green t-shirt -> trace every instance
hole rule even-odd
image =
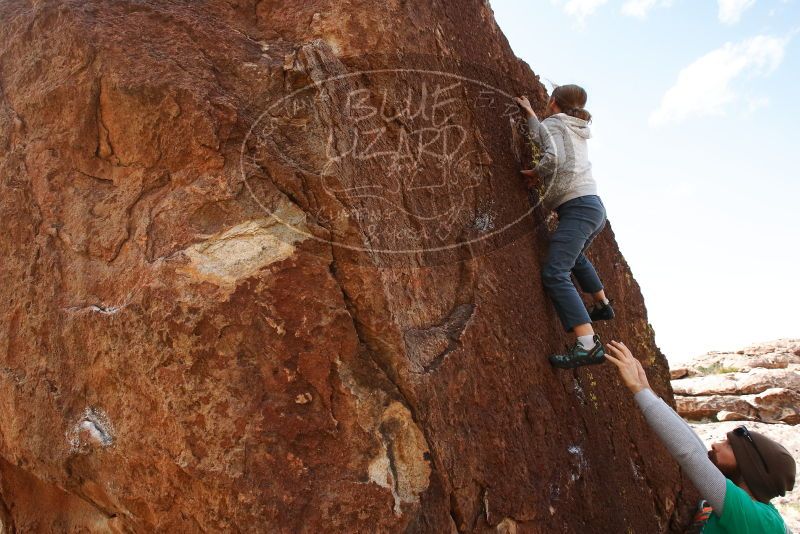
[[[751,498],[749,494],[728,479],[726,483],[726,492],[723,513],[720,518],[713,512],[703,530],[703,534],[713,534],[717,533],[730,534],[786,534],[784,522],[777,510],[772,504],[765,504]]]

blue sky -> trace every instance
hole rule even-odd
[[[673,363],[709,350],[728,350],[781,337],[800,337],[800,148],[797,122],[800,112],[800,0],[490,0],[497,20],[515,52],[545,81],[581,84],[590,95],[586,107],[594,115],[589,157],[620,246],[642,288],[658,344]]]

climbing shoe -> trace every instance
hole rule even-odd
[[[591,365],[602,364],[605,360],[605,351],[598,335],[594,335],[593,339],[594,343],[593,347],[586,349],[578,342],[564,354],[551,355],[549,358],[550,363],[555,367],[565,369],[571,369],[586,365]]]
[[[601,303],[597,303],[587,310],[592,321],[599,321],[610,320],[614,318],[615,314],[610,302],[607,304]]]

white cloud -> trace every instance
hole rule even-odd
[[[585,25],[585,19],[594,13],[599,8],[608,2],[608,0],[567,0],[566,2],[563,0],[550,0],[555,4],[561,6],[564,12],[571,17],[573,17],[581,27]]]
[[[746,117],[761,109],[769,105],[769,97],[746,97],[746,105],[743,113]]]
[[[622,14],[642,19],[646,18],[649,11],[657,7],[670,7],[672,4],[672,0],[627,0],[623,5],[621,9]]]
[[[652,113],[649,120],[651,125],[655,126],[673,122],[679,122],[691,116],[724,116],[731,104],[737,101],[737,95],[731,84],[738,77],[753,78],[759,76],[766,76],[775,70],[783,60],[785,48],[789,41],[789,37],[779,38],[771,36],[757,36],[738,43],[726,43],[721,47],[704,55],[680,71],[676,83],[664,94],[659,108]]]
[[[754,5],[756,0],[718,0],[718,17],[721,23],[732,25],[737,23],[740,19],[742,14],[748,9]]]

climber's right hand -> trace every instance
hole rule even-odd
[[[523,96],[519,97],[515,97],[514,100],[520,107],[530,115],[534,115],[534,112],[530,103],[527,96]]]
[[[624,383],[634,394],[644,389],[650,388],[645,372],[640,362],[635,358],[627,347],[622,342],[612,341],[613,342],[605,344],[611,354],[607,352],[605,357],[619,369],[620,375]]]
[[[541,181],[541,177],[539,175],[536,171],[537,170],[530,169],[526,170],[521,170],[520,173],[526,178],[525,183],[526,187],[533,189],[535,189],[539,187]]]

